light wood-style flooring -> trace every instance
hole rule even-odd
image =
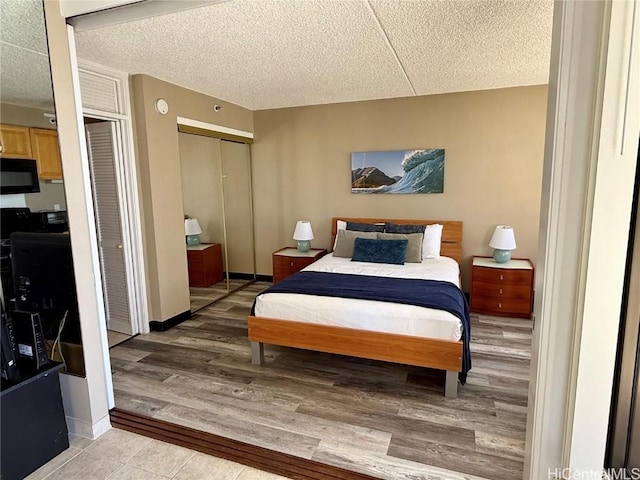
[[[202,310],[191,319],[167,331],[140,335],[111,349],[113,380],[117,407],[260,446],[387,479],[474,479],[509,480],[522,478],[532,323],[528,320],[472,316],[472,368],[466,386],[460,386],[457,400],[443,397],[444,374],[440,371],[266,345],[264,366],[252,366],[245,319],[255,295],[270,284],[256,283]]]
[[[219,300],[229,294],[229,292],[233,291],[241,287],[250,282],[249,280],[237,279],[230,279],[229,284],[229,289],[227,289],[227,284],[226,279],[209,287],[190,287],[190,308],[191,312],[195,312]]]

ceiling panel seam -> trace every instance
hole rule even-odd
[[[410,79],[404,66],[391,42],[387,34],[370,1],[371,0],[366,0],[366,3],[373,16],[378,27],[382,33],[385,40],[390,49],[408,84],[414,96],[417,96],[417,93]]]

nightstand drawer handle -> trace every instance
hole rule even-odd
[[[504,279],[502,273],[500,276],[500,280],[503,280]]]
[[[291,268],[292,267],[294,266],[294,262],[292,260],[290,263]]]
[[[502,304],[500,303],[498,303],[498,308],[502,308]]]
[[[500,293],[502,296],[503,292],[503,291],[500,287],[499,291],[499,295]]]

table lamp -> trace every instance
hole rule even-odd
[[[195,218],[185,218],[185,229],[186,241],[187,245],[192,245],[192,246],[200,244],[200,240],[199,236],[202,232],[202,230],[197,219]]]
[[[489,244],[490,247],[494,248],[493,258],[498,263],[507,263],[511,258],[511,250],[515,249],[516,247],[514,232],[512,226],[498,225],[495,230]]]
[[[297,247],[298,251],[303,252],[308,252],[310,248],[310,240],[314,239],[313,233],[310,222],[305,220],[297,222],[294,233],[293,238],[297,243]]]

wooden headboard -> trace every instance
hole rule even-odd
[[[333,246],[337,232],[337,221],[340,220],[347,222],[370,223],[383,223],[388,222],[398,224],[427,225],[434,224],[439,224],[443,225],[442,241],[441,246],[441,255],[453,258],[460,264],[462,263],[462,239],[463,221],[427,220],[386,219],[374,218],[359,218],[333,217],[331,231],[331,245]]]

